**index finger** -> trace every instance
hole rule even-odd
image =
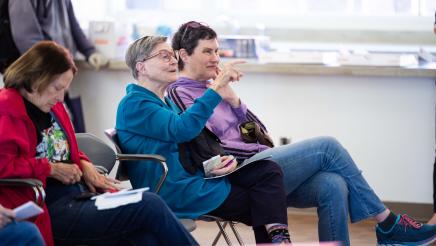
[[[220,157],[222,162],[223,161],[224,161],[232,157],[231,155],[224,155]]]
[[[122,182],[120,181],[119,180],[108,177],[106,177],[106,179],[113,183],[118,184],[119,184]]]
[[[106,190],[111,190],[118,191],[119,189],[109,180],[108,180],[104,182],[101,187],[102,188]]]
[[[246,60],[240,59],[237,59],[230,61],[225,64],[225,66],[233,66],[246,63]]]

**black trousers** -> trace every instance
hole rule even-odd
[[[164,202],[157,194],[150,192],[144,192],[142,196],[142,200],[138,202],[105,210],[96,210],[95,201],[88,199],[76,199],[81,193],[89,191],[85,185],[78,183],[71,185],[64,185],[57,180],[47,179],[47,185],[46,189],[47,195],[46,203],[50,214],[55,243],[57,245],[103,245],[107,246],[130,245],[145,245],[149,246],[168,245],[198,245],[194,238],[190,235]]]
[[[227,176],[231,184],[231,190],[229,195],[225,201],[216,209],[209,213],[227,220],[237,221],[253,227],[256,243],[269,243],[270,241],[264,224],[278,223],[287,224],[287,218],[286,195],[284,189],[282,169],[274,162],[267,160],[262,160],[255,163],[252,163]]]

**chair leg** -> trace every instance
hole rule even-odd
[[[228,222],[226,220],[223,224],[223,225],[218,221],[216,221],[217,224],[220,230],[218,233],[218,234],[212,244],[212,246],[215,246],[217,243],[221,235],[222,234],[224,238],[227,243],[227,245],[232,246],[232,244],[226,232],[225,231],[225,227],[226,227]]]
[[[245,245],[244,244],[241,238],[239,233],[238,232],[235,227],[235,222],[234,224],[231,220],[229,223],[230,227],[232,230],[237,240],[241,246]]]
[[[212,244],[212,246],[215,246],[220,238],[222,233],[221,234],[221,230],[219,230]],[[223,224],[223,228],[225,231],[225,229],[227,225],[227,221],[226,220]],[[215,220],[216,223],[220,223],[219,220]]]
[[[216,245],[221,236],[221,231],[218,231],[218,232],[214,240],[211,245],[213,246],[217,246]],[[218,223],[217,221],[216,223]]]

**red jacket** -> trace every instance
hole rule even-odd
[[[32,121],[27,114],[26,108],[22,97],[18,91],[14,89],[0,89],[0,178],[35,178],[41,180],[45,185],[46,179],[51,170],[48,160],[45,158],[35,159],[37,140],[36,129]],[[90,160],[83,153],[79,151],[73,128],[69,118],[62,103],[57,103],[51,110],[64,130],[69,142],[71,155],[71,160],[81,168],[80,159]],[[0,204],[8,208],[14,208],[30,200],[34,200],[34,193],[31,188],[21,187],[8,188],[0,185]],[[50,219],[47,208],[44,204],[44,213],[36,217],[33,221],[38,227],[45,240],[46,244],[50,246],[53,245],[53,240]]]

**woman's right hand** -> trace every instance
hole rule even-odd
[[[231,155],[227,155],[229,156],[221,156],[221,161],[220,165],[217,165],[210,173],[216,176],[223,175],[227,173],[232,172],[237,166],[237,160]]]
[[[55,178],[56,179],[67,185],[72,184],[73,184],[80,181],[83,174],[78,165],[74,164],[70,164],[59,162],[55,163],[50,163],[51,167],[51,171],[49,177]]]
[[[221,89],[226,87],[230,82],[235,81],[239,81],[239,80],[243,75],[239,70],[235,68],[236,65],[245,63],[245,61],[243,60],[235,60],[229,62],[225,64],[221,70],[218,73],[216,77],[212,83],[210,84],[209,88],[213,89],[218,93],[220,94]]]
[[[14,214],[13,210],[5,208],[1,205],[0,206],[0,229],[2,228],[11,222],[12,222],[12,219],[15,218],[15,214]]]

